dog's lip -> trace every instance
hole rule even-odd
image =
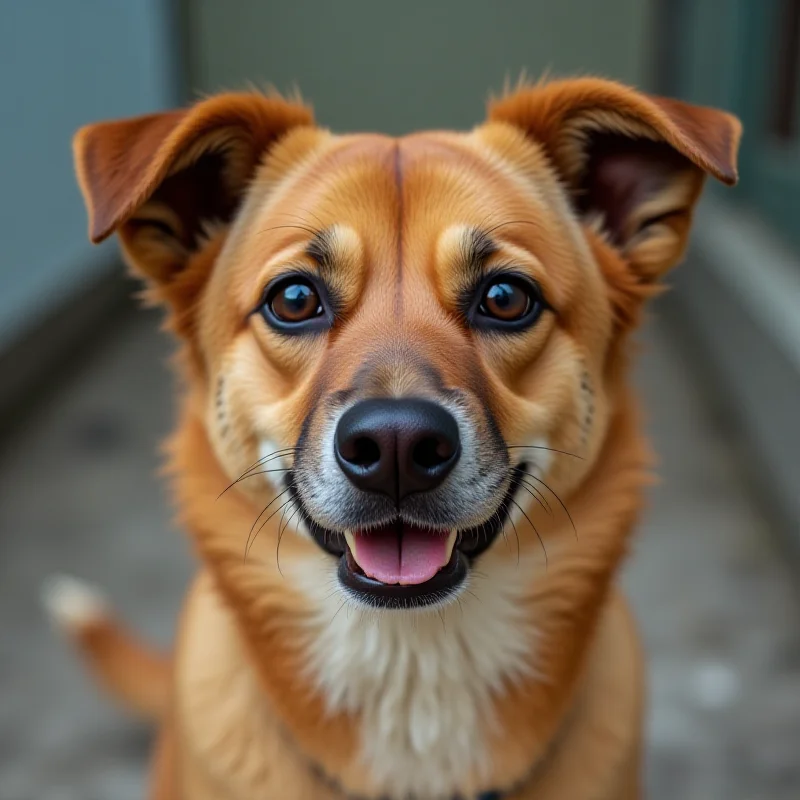
[[[490,547],[505,525],[527,467],[525,461],[511,468],[511,476],[505,496],[489,520],[477,526],[466,528],[457,528],[457,538],[452,552],[462,554],[468,562],[472,562]],[[348,547],[344,531],[337,531],[319,525],[308,512],[297,488],[293,472],[289,472],[286,477],[287,485],[296,502],[301,518],[314,540],[320,548],[332,555],[341,558],[346,555]],[[440,528],[441,534],[446,535],[451,532],[452,528]],[[373,528],[382,527],[373,524]]]
[[[340,557],[337,574],[341,585],[368,605],[378,608],[400,609],[419,608],[440,602],[454,593],[467,577],[468,571],[468,558],[455,547],[448,562],[429,579],[422,583],[406,585],[384,583],[369,577],[359,568],[348,549],[345,555]]]

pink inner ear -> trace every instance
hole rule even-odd
[[[670,181],[678,174],[692,168],[691,162],[667,144],[642,138],[634,139],[618,134],[599,134],[591,138],[587,163],[578,190],[578,206],[582,213],[597,211],[603,216],[606,229],[615,245],[622,246],[642,228],[641,223],[632,229],[638,207],[669,186]]]

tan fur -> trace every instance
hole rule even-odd
[[[606,81],[584,79],[523,87],[492,105],[488,122],[469,133],[424,133],[397,140],[375,135],[337,136],[313,127],[307,109],[278,99],[234,94],[213,98],[190,110],[85,128],[77,137],[78,171],[95,240],[118,230],[131,265],[150,280],[151,295],[169,307],[172,328],[184,342],[185,401],[168,457],[181,519],[204,564],[184,608],[172,678],[160,677],[162,731],[153,774],[153,797],[234,800],[256,797],[449,800],[495,790],[517,800],[619,800],[638,797],[643,679],[636,635],[613,581],[641,506],[650,461],[627,380],[629,335],[660,276],[681,257],[705,172],[732,184],[739,123],[721,112],[645,95]],[[329,451],[335,415],[327,410],[334,394],[357,386],[361,396],[440,396],[427,364],[461,397],[456,414],[468,463],[490,437],[489,414],[507,443],[551,450],[508,449],[512,464],[528,459],[542,495],[523,494],[503,534],[479,560],[457,598],[427,611],[367,611],[338,588],[334,560],[311,541],[292,506],[280,509],[281,475],[246,472],[268,450],[295,446],[303,431],[303,458],[315,464],[318,487],[306,507],[324,525],[337,500],[324,481],[337,469]],[[511,337],[475,335],[459,316],[458,301],[473,269],[465,243],[474,229],[488,231],[496,247],[489,264],[510,265],[539,282],[551,308],[534,327]],[[269,280],[289,267],[320,270],[339,299],[338,317],[330,333],[313,338],[277,336],[254,311]],[[306,251],[311,235],[325,228],[333,265],[314,264]],[[495,502],[474,483],[474,525]],[[287,449],[262,466],[297,467],[297,456]],[[88,650],[99,673],[112,669],[108,652]]]

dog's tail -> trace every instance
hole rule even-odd
[[[54,624],[71,639],[88,664],[92,672],[106,689],[126,707],[141,716],[156,721],[164,715],[168,704],[171,679],[171,663],[169,657],[151,649],[134,635],[115,617],[102,593],[88,584],[69,576],[54,576],[46,581],[42,591],[43,603]]]

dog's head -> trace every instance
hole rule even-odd
[[[468,133],[432,132],[396,139],[375,135],[337,136],[316,127],[303,105],[254,94],[216,96],[188,110],[86,127],[76,137],[76,160],[95,242],[118,231],[127,257],[171,310],[172,325],[188,344],[193,413],[201,419],[215,458],[238,492],[267,507],[260,520],[276,533],[281,520],[328,563],[348,597],[372,606],[405,607],[445,603],[462,589],[479,556],[495,545],[510,519],[523,553],[540,547],[527,515],[534,504],[560,508],[593,470],[621,396],[622,343],[659,278],[683,253],[693,210],[706,174],[734,184],[739,124],[726,113],[641,94],[610,82],[584,78],[526,88],[491,104],[488,122]],[[242,557],[245,531],[231,532],[230,546]]]

